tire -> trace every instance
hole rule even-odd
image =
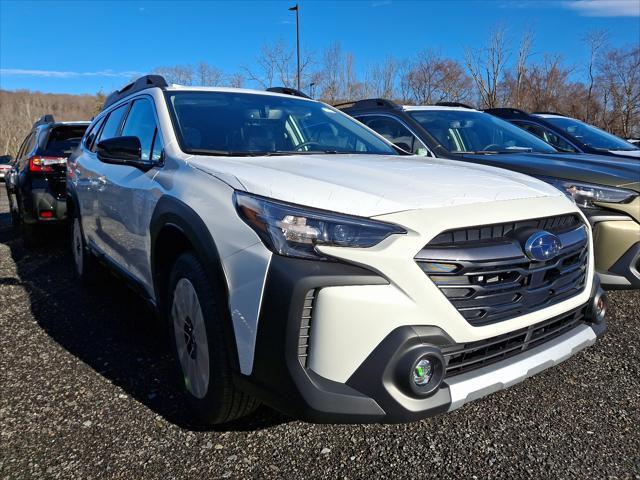
[[[167,303],[167,314],[171,327],[171,343],[182,388],[186,395],[189,405],[197,418],[206,425],[225,423],[246,415],[256,409],[259,404],[257,400],[236,388],[232,381],[231,356],[232,352],[226,340],[225,325],[228,325],[226,311],[221,302],[224,297],[220,295],[220,286],[212,283],[203,266],[193,253],[188,252],[179,256],[174,265],[170,276]]]
[[[74,266],[74,272],[77,279],[85,286],[93,286],[97,283],[99,266],[95,257],[89,250],[85,242],[80,219],[77,215],[73,215],[70,229],[71,233],[71,239],[70,243],[72,251],[72,255]]]

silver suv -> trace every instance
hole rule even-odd
[[[110,96],[67,165],[69,209],[73,222],[72,244],[76,271],[82,281],[91,281],[98,260],[123,274],[172,327],[172,343],[183,387],[195,413],[206,423],[224,422],[248,413],[261,401],[288,414],[320,422],[408,421],[447,411],[512,384],[560,362],[589,345],[605,331],[605,298],[594,276],[591,230],[583,214],[561,191],[531,177],[491,167],[411,156],[338,110],[297,95],[234,89],[168,86],[161,77],[146,76]]]

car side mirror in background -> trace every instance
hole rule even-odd
[[[146,170],[152,168],[152,163],[146,160],[142,160],[141,153],[141,143],[138,137],[132,136],[121,136],[103,140],[98,143],[96,152],[99,159],[105,163],[127,165]]]

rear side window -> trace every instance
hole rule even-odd
[[[86,130],[86,126],[59,126],[51,129],[49,133],[46,145],[44,151],[44,156],[65,157],[69,157],[72,152],[79,144]]]
[[[104,121],[104,118],[96,122],[91,128],[88,132],[85,139],[84,144],[87,149],[92,150],[93,145],[96,138]]]
[[[139,138],[141,145],[141,156],[142,160],[150,160],[153,143],[156,132],[156,121],[152,103],[149,99],[143,98],[134,101],[122,131],[122,136],[134,136]]]
[[[527,123],[516,123],[518,126],[542,139],[559,150],[565,152],[578,152],[573,146],[551,131],[541,126]]]
[[[121,123],[122,119],[125,114],[127,110],[128,104],[126,104],[112,111],[109,115],[105,123],[100,136],[99,141],[111,138],[117,136],[119,127]]]
[[[26,141],[24,150],[22,153],[23,155],[27,155],[32,152],[32,151],[35,146],[36,142],[36,133],[32,132]]]

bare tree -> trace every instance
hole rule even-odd
[[[380,98],[384,98],[391,99],[395,97],[396,86],[399,69],[399,64],[397,60],[391,56],[387,56],[381,64],[375,64],[366,71],[362,84],[363,84],[364,95],[368,97],[374,96]]]
[[[10,91],[0,90],[0,155],[9,154],[15,156],[22,142],[30,130],[34,122],[44,114],[53,114],[57,121],[90,120],[102,106],[105,96],[56,94],[47,94],[25,90]]]
[[[515,98],[514,103],[517,108],[522,108],[523,84],[526,74],[527,62],[531,54],[530,53],[533,42],[533,33],[531,30],[527,30],[523,33],[518,52],[517,64],[516,65]]]
[[[169,84],[175,83],[181,85],[192,85],[194,77],[193,72],[193,68],[189,65],[177,65],[173,66],[168,66],[158,67],[153,70],[154,74],[162,75]]]
[[[614,132],[624,137],[640,134],[640,47],[634,46],[633,47],[609,50],[604,56],[599,66],[601,87],[606,93],[611,102],[611,108],[607,115],[611,118],[608,125]]]
[[[472,87],[472,82],[458,62],[443,57],[439,54],[432,50],[424,50],[418,54],[417,58],[403,73],[401,81],[401,90],[407,90],[403,93],[408,96],[412,102],[419,104],[430,104],[442,101],[465,101],[469,94]]]
[[[281,39],[272,44],[266,44],[262,46],[259,57],[257,58],[255,67],[244,66],[243,69],[247,78],[263,88],[269,88],[276,84],[288,87],[296,87],[296,81],[297,69],[294,49],[288,47],[282,39]],[[311,52],[307,52],[301,59],[300,68],[302,80],[307,76],[308,71],[313,62]],[[302,81],[303,86],[306,82]]]
[[[605,30],[593,30],[586,34],[582,39],[589,49],[589,60],[587,66],[588,85],[587,90],[586,109],[584,121],[590,122],[594,121],[592,104],[596,73],[596,65],[599,60],[601,50],[605,47],[608,40],[608,32]]]
[[[477,49],[472,49],[468,48],[465,52],[465,63],[473,79],[477,88],[480,101],[483,107],[490,108],[497,107],[499,103],[498,95],[500,82],[503,76],[510,52],[507,46],[506,34],[506,30],[504,26],[496,26],[490,35],[487,46]]]
[[[236,88],[242,88],[244,85],[245,80],[244,76],[240,73],[234,73],[228,77],[227,84],[229,87]]]
[[[196,65],[195,70],[195,78],[198,85],[203,86],[221,86],[224,82],[225,76],[223,72],[219,69],[206,63],[201,61]]]

